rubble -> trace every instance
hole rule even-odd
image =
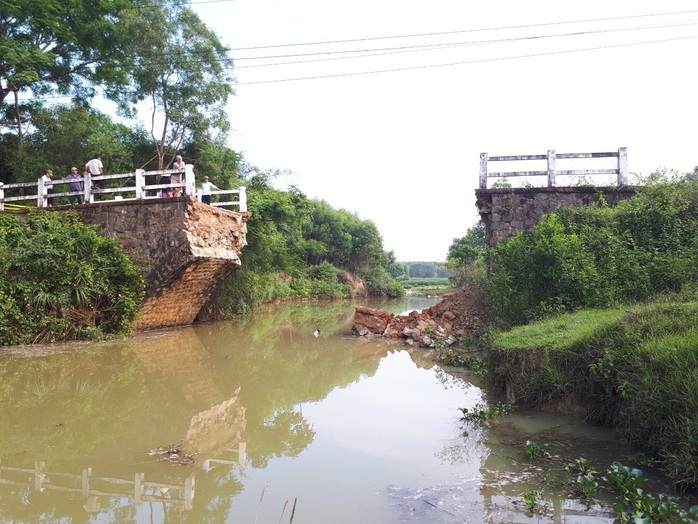
[[[380,336],[386,338],[403,338],[408,345],[427,348],[433,348],[439,345],[452,345],[458,337],[468,336],[476,338],[484,334],[486,327],[482,295],[476,291],[469,290],[464,288],[444,296],[441,302],[420,312],[413,311],[406,315],[393,315],[381,309],[357,307],[355,311],[352,333],[359,336]]]

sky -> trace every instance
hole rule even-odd
[[[688,173],[698,164],[698,99],[696,67],[698,52],[698,4],[693,0],[613,0],[579,2],[500,0],[477,2],[462,0],[358,0],[343,2],[323,0],[192,0],[192,7],[231,50],[237,84],[227,110],[233,128],[228,144],[256,167],[286,171],[276,182],[281,188],[291,183],[308,196],[375,222],[387,251],[393,251],[398,261],[444,261],[454,239],[462,237],[479,219],[475,205],[480,155],[515,155],[613,151],[627,146],[629,172],[644,175],[663,168]]]

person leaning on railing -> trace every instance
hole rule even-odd
[[[181,155],[176,155],[174,165],[173,163],[172,169],[179,171],[178,173],[173,173],[171,176],[171,184],[182,184],[182,179],[183,173],[185,169],[185,164]],[[172,192],[170,196],[176,197],[181,195],[182,191],[182,187],[172,187]]]
[[[101,160],[101,154],[96,154],[92,159],[85,164],[84,170],[84,174],[90,173],[91,176],[96,176],[104,174],[103,171],[103,164]],[[93,183],[92,189],[102,189],[104,184],[104,180],[98,180]]]
[[[202,202],[209,205],[211,204],[211,193],[212,189],[221,190],[210,181],[208,176],[204,176],[203,181],[201,185],[202,195]]]

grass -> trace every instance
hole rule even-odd
[[[575,411],[592,421],[615,428],[620,437],[635,448],[656,458],[659,466],[681,490],[698,491],[698,326],[698,302],[653,304],[623,309],[583,311],[493,334],[489,338],[489,379],[494,389],[507,393],[508,401],[535,407]]]
[[[585,310],[532,324],[521,326],[506,332],[496,333],[493,338],[498,349],[515,350],[528,350],[532,348],[543,348],[551,350],[565,350],[591,339],[603,328],[613,325],[626,316],[627,312],[617,309],[607,309],[603,310]]]

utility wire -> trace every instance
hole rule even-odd
[[[407,35],[398,35],[361,38],[341,40],[268,45],[238,48],[234,48],[235,51],[242,51],[300,46],[320,45],[344,43],[350,43],[366,41],[421,37],[430,36],[438,36],[478,32],[495,31],[539,27],[596,22],[620,20],[628,20],[638,18],[656,17],[698,13],[698,10],[689,10],[664,13],[660,13],[599,18],[531,24],[472,29],[452,31],[423,33]]]
[[[679,27],[696,25],[698,21],[692,20],[685,22],[602,29],[545,35],[535,35],[464,42],[460,42],[410,45],[406,46],[332,51],[321,51],[305,53],[248,57],[220,58],[219,62],[224,63],[254,60],[263,60],[333,55],[354,55],[348,56],[301,61],[291,61],[245,66],[235,65],[236,69],[255,67],[262,67],[300,63],[308,63],[339,59],[362,58],[408,52],[438,50],[452,48],[529,41],[612,33],[627,31],[638,31]],[[168,58],[164,61],[149,60],[139,63],[143,67],[162,65],[178,59],[185,59],[189,62],[205,62],[190,59],[190,55],[186,55],[179,53],[150,54],[149,59],[162,58]]]
[[[543,27],[596,22],[624,20],[691,14],[697,14],[698,10],[688,10],[671,12],[598,18],[530,24],[471,29],[452,31],[423,33],[404,35],[396,35],[339,40],[280,44],[234,48],[228,50],[237,52],[268,49],[307,46],[329,45],[382,40],[414,38],[494,31]],[[198,2],[191,2],[191,4],[198,4],[222,2],[231,0],[210,0]],[[235,60],[245,60],[265,58],[275,58],[271,57],[240,57]],[[159,56],[165,58],[174,54],[163,53],[151,55],[152,57]],[[352,52],[366,52],[364,51],[356,50]],[[150,7],[158,7],[155,3]],[[285,55],[289,56],[304,56],[302,55]]]
[[[418,70],[463,65],[539,57],[608,49],[680,41],[698,38],[698,34],[690,36],[670,38],[657,40],[627,43],[566,50],[526,54],[502,57],[497,57],[439,64],[434,64],[377,70],[302,77],[243,82],[237,82],[236,86],[254,85],[312,80],[347,77]],[[36,96],[20,97],[22,101],[39,99],[43,100],[54,99],[71,99],[71,95],[57,95],[40,97]]]
[[[527,54],[504,57],[498,57],[457,62],[406,67],[400,68],[378,70],[315,76],[268,80],[245,82],[240,82],[235,85],[252,85],[285,82],[322,79],[354,76],[415,70],[490,62],[528,58],[582,52],[650,44],[684,40],[698,38],[698,34],[692,36],[680,37],[649,41],[608,45],[595,47]]]
[[[548,35],[539,35],[447,44],[431,44],[416,46],[407,46],[392,48],[380,48],[365,50],[354,50],[341,52],[345,54],[354,52],[354,56],[327,58],[295,62],[285,62],[274,64],[263,64],[249,67],[256,67],[276,65],[289,65],[295,63],[302,63],[350,58],[362,58],[355,53],[374,53],[363,57],[379,56],[383,54],[388,54],[450,48],[460,46],[485,45],[487,44],[585,35],[683,26],[696,24],[695,20],[682,23],[603,29]],[[329,78],[363,75],[460,65],[523,58],[561,54],[666,42],[696,38],[696,36],[689,36],[657,40],[618,44],[585,48],[518,55],[507,57],[497,57],[465,61],[378,70],[292,78],[243,82],[239,82],[235,85],[248,85]],[[698,13],[698,11],[685,11],[673,13],[667,13],[652,15],[636,15],[629,17],[619,17],[599,19],[591,19],[588,21],[605,20],[616,20],[620,18],[632,18],[689,13]],[[281,57],[288,58],[332,54],[340,52],[318,52],[320,53],[304,53],[293,55],[282,55]],[[574,22],[559,22],[544,24],[532,24],[525,26],[509,26],[513,28],[565,24]],[[400,37],[380,37],[383,38],[404,38],[410,36],[423,36],[449,33],[430,33],[421,35],[411,35]],[[284,47],[292,45],[312,45],[308,44],[286,44],[282,46],[263,46],[260,48]],[[455,33],[492,30],[496,28],[461,31]],[[43,99],[70,98],[69,96],[43,97]],[[378,37],[370,39],[353,39],[345,42],[379,39]],[[234,59],[219,59],[219,63],[228,63]],[[42,97],[20,97],[23,100],[38,99]],[[141,66],[157,65],[157,62],[144,63]],[[280,58],[271,56],[258,58]],[[233,69],[232,63],[227,69]]]
[[[551,38],[569,37],[640,30],[679,27],[698,24],[696,19],[688,22],[673,24],[666,24],[650,26],[639,26],[624,28],[616,28],[573,32],[548,35],[537,35],[476,41],[432,44],[424,44],[409,46],[338,51],[326,51],[285,55],[278,55],[255,57],[235,57],[234,61],[249,60],[291,58],[310,56],[356,53],[377,53],[369,56],[379,56],[383,54],[393,54],[393,52],[403,52],[428,50],[467,46],[473,46],[528,41],[543,40]]]

